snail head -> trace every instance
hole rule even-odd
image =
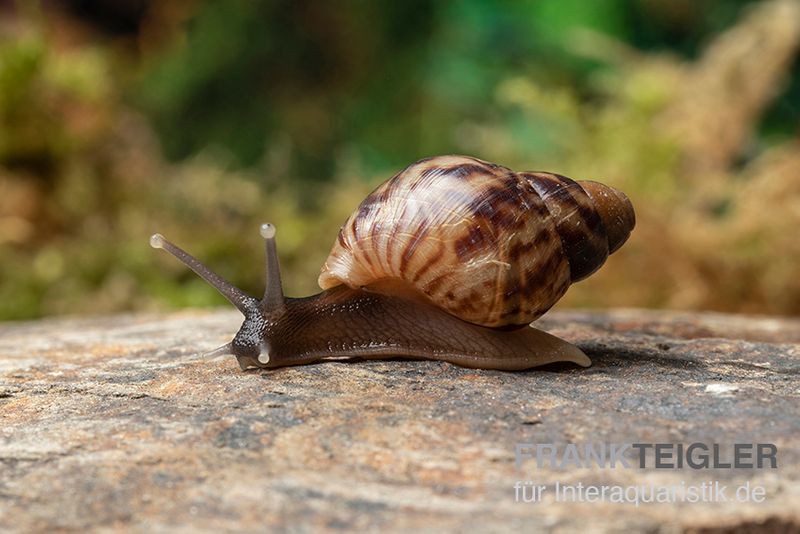
[[[264,296],[261,300],[252,297],[211,270],[194,257],[159,234],[151,235],[150,244],[153,248],[164,249],[183,263],[216,289],[244,315],[245,320],[232,341],[207,353],[207,357],[225,354],[235,355],[242,370],[252,367],[270,367],[270,349],[267,334],[285,312],[286,302],[282,288],[275,238],[276,230],[273,224],[261,224],[260,232],[265,241],[266,255],[266,284]]]

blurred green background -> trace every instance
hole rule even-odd
[[[0,2],[0,319],[224,304],[224,300],[180,263],[148,247],[148,235],[159,230],[248,292],[261,294],[263,250],[257,228],[262,220],[276,223],[286,292],[291,296],[316,293],[316,277],[343,221],[373,187],[410,162],[435,154],[465,153],[521,170],[549,170],[580,179],[597,179],[627,191],[637,210],[637,227],[631,239],[595,276],[574,286],[558,306],[632,306],[798,315],[800,311],[800,8],[797,1],[683,0],[417,0],[405,2],[63,0]]]

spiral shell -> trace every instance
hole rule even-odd
[[[571,283],[589,276],[604,263],[608,255],[624,244],[635,223],[632,205],[623,193],[600,183],[588,181],[577,182],[560,175],[541,172],[514,172],[505,167],[467,156],[441,156],[417,161],[372,191],[344,224],[317,280],[324,290],[341,284],[356,288],[391,279],[416,289],[444,310],[466,321],[488,327],[508,328],[526,325],[546,312],[566,291]]]

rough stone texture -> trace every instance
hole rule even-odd
[[[0,529],[37,530],[65,529],[204,530],[226,529],[307,531],[325,529],[505,531],[513,530],[666,532],[783,531],[800,529],[800,389],[800,320],[622,310],[607,313],[557,312],[540,321],[540,326],[579,344],[595,362],[588,370],[564,365],[517,373],[469,370],[437,362],[413,361],[335,362],[267,371],[241,372],[232,356],[204,359],[195,354],[227,342],[240,323],[234,312],[185,312],[168,315],[136,315],[0,325]],[[693,470],[537,468],[534,461],[515,467],[515,443],[656,442],[774,442],[779,448],[779,469]],[[765,503],[662,504],[556,503],[551,498],[536,504],[514,503],[514,482],[609,484],[693,484],[712,479],[732,487],[745,482],[766,487]]]

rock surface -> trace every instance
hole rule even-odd
[[[800,320],[697,314],[622,310],[610,312],[552,312],[539,326],[578,344],[595,362],[588,370],[566,365],[515,373],[470,370],[432,361],[334,362],[274,370],[241,372],[233,357],[203,358],[195,354],[227,342],[238,327],[240,317],[234,312],[199,312],[56,320],[0,325],[0,530],[104,529],[167,530],[452,530],[482,532],[508,530],[570,532],[576,530],[717,532],[730,530],[776,532],[800,529]],[[626,469],[537,466],[534,459],[515,465],[516,443],[637,443],[720,443],[727,454],[733,443],[774,443],[778,449],[778,469]],[[676,503],[555,502],[555,483],[630,486],[697,485],[710,480],[726,486],[728,502]],[[528,481],[547,486],[541,503],[515,503],[515,482]],[[765,488],[764,502],[737,502],[735,489],[745,484]]]

